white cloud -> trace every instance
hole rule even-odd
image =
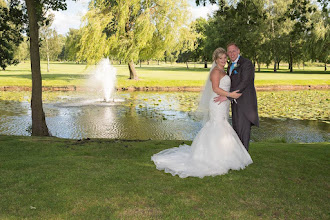
[[[55,29],[59,33],[57,34],[61,34],[65,35],[68,32],[70,28],[73,28],[78,29],[80,25],[81,21],[80,22],[81,16],[77,15],[69,15],[62,12],[56,12],[58,11],[52,13],[56,14],[55,15],[55,19],[51,27]]]
[[[53,23],[51,27],[55,29],[60,34],[66,34],[69,30],[71,28],[79,29],[81,22],[81,18],[87,13],[89,0],[79,0],[75,2],[76,1],[69,0],[71,1],[67,1],[67,10],[63,11],[56,11],[50,12],[55,15],[55,18]]]
[[[196,6],[196,5],[193,1],[190,5],[192,6],[190,8],[193,20],[194,20],[201,17],[207,19],[209,14],[211,17],[213,13],[213,12],[219,9],[219,6],[216,4],[208,4],[205,6],[199,5],[201,6]]]

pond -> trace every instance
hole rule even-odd
[[[99,94],[88,94],[81,92],[44,92],[44,109],[48,127],[52,135],[57,137],[74,139],[89,138],[139,139],[192,140],[201,128],[201,123],[192,116],[191,111],[195,109],[199,93],[189,92],[122,92],[116,94],[117,103],[107,103],[100,101]],[[260,127],[253,127],[251,141],[259,141],[272,139],[290,142],[328,142],[330,129],[328,91],[316,91],[317,95],[298,91],[293,92],[258,92]],[[28,92],[1,92],[0,97],[0,134],[15,135],[30,135],[31,125],[31,112]],[[316,104],[308,105],[297,102],[287,102],[284,97],[292,98],[292,93],[295,98],[300,99],[299,94],[304,97],[311,96],[311,100]],[[315,113],[310,114],[311,110]]]

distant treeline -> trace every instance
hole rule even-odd
[[[79,29],[72,29],[64,36],[57,33],[55,29],[50,29],[51,22],[44,25],[40,30],[40,54],[42,60],[55,61],[67,61],[96,63],[103,57],[107,57],[120,63],[130,64],[130,70],[134,71],[134,64],[147,63],[151,61],[171,63],[178,62],[188,63],[193,62],[205,63],[205,67],[211,62],[213,50],[219,47],[224,47],[231,42],[235,42],[239,45],[242,55],[252,60],[258,69],[262,63],[269,66],[275,71],[279,68],[280,62],[289,64],[288,68],[293,72],[293,65],[302,65],[306,62],[321,62],[326,71],[326,65],[329,61],[330,36],[328,2],[323,0],[314,1],[306,0],[280,0],[276,1],[256,0],[240,0],[234,4],[230,1],[218,0],[219,8],[212,16],[207,19],[200,18],[189,23],[189,13],[186,0],[168,1],[167,8],[154,7],[152,3],[159,2],[154,0],[148,5],[135,6],[126,1],[119,3],[127,6],[127,11],[112,3],[90,5],[89,10],[84,19],[84,25]],[[23,40],[16,46],[12,46],[13,59],[19,62],[29,59],[29,39],[22,36]],[[9,34],[2,37],[11,37]],[[134,6],[138,8],[129,9]],[[6,13],[2,10],[2,14]]]

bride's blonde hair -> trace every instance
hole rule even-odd
[[[214,62],[217,61],[215,60],[221,56],[221,55],[226,54],[227,54],[225,49],[224,49],[220,47],[218,48],[213,52],[213,56],[212,57]]]

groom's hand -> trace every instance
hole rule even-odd
[[[227,100],[227,97],[225,96],[220,96],[220,95],[214,98],[214,100],[215,103],[222,104],[220,103]]]
[[[235,90],[235,91],[230,93],[230,97],[234,99],[238,99],[242,94],[243,93],[239,93],[239,90]]]

